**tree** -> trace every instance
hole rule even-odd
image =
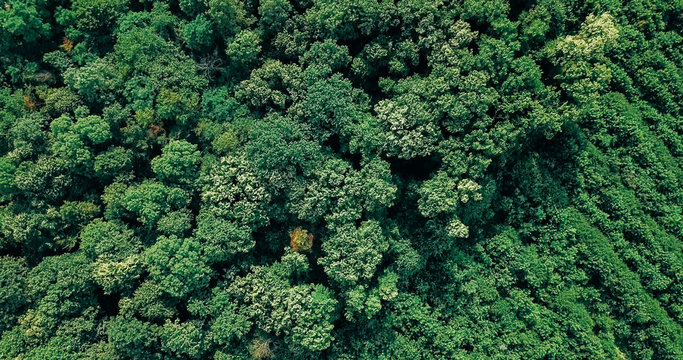
[[[209,305],[212,319],[210,323],[210,333],[215,342],[219,345],[228,345],[234,341],[238,341],[244,338],[246,334],[251,330],[252,323],[247,316],[239,312],[237,305],[231,300],[227,292],[215,288]]]
[[[98,154],[94,160],[94,170],[97,177],[105,182],[107,182],[117,178],[123,178],[130,174],[133,169],[132,158],[132,153],[131,151],[119,146],[112,146],[105,151]]]
[[[264,121],[260,122],[253,127],[249,134],[250,142],[245,148],[245,152],[258,175],[264,179],[268,179],[272,188],[279,190],[285,189],[294,185],[302,173],[306,173],[321,159],[320,146],[311,136],[310,130],[307,125],[297,122],[292,119],[273,114]]]
[[[339,74],[335,74],[328,78],[311,80],[311,84],[307,87],[305,96],[302,105],[306,123],[311,125],[315,138],[325,141],[334,134],[345,139],[350,133],[350,127],[359,121],[369,110],[365,94],[358,90],[354,90],[349,81],[345,79]]]
[[[63,26],[69,27],[68,37],[76,39],[84,37],[85,35],[96,34],[114,25],[117,18],[123,13],[128,4],[128,0],[105,1],[97,0],[76,0],[71,5],[71,9],[60,9],[57,18],[58,22]]]
[[[229,0],[225,1],[221,0],[210,0],[207,2],[208,8],[207,14],[214,22],[219,34],[225,37],[231,36],[239,32],[244,27],[251,24],[254,20],[248,16],[244,8],[244,4],[239,0]]]
[[[239,79],[241,79],[250,72],[249,71],[259,60],[259,55],[262,50],[261,41],[259,34],[250,30],[242,30],[227,44],[226,53],[230,62],[230,67],[232,75]]]
[[[189,199],[188,193],[179,188],[169,187],[153,181],[146,181],[138,185],[129,187],[125,192],[122,206],[136,215],[139,222],[143,224],[148,229],[153,229],[164,215],[172,211],[181,209],[188,205]]]
[[[332,337],[331,332],[333,328],[332,323],[336,318],[336,301],[329,290],[323,286],[310,284],[294,286],[290,285],[288,279],[298,272],[305,271],[306,266],[301,254],[287,252],[281,261],[270,267],[262,267],[254,268],[250,274],[233,282],[228,290],[229,294],[239,302],[242,313],[254,319],[254,325],[264,331],[273,333],[277,335],[285,335],[285,341],[292,351],[300,349],[311,351],[321,351],[328,348],[331,344]]]
[[[75,90],[86,102],[93,103],[99,103],[109,105],[114,101],[116,92],[120,91],[121,82],[117,75],[118,69],[111,57],[98,58],[82,67],[71,67],[65,70],[63,75],[65,84]]]
[[[203,187],[201,194],[203,205],[203,212],[207,211],[227,220],[234,220],[243,225],[248,227],[253,231],[267,223],[267,206],[271,197],[263,181],[254,172],[253,168],[244,155],[239,156],[229,156],[219,159],[202,178]]]
[[[25,263],[20,259],[9,257],[0,257],[0,310],[0,333],[3,333],[14,326],[21,311],[27,304],[27,299],[24,291],[27,273],[27,269]]]
[[[326,38],[338,39],[346,41],[355,40],[363,36],[369,36],[376,32],[386,32],[392,23],[394,8],[393,4],[383,2],[363,1],[359,2],[343,1],[337,4],[327,1],[319,1],[314,3],[313,7],[307,12],[307,20],[313,28],[324,33]]]
[[[131,358],[148,359],[157,358],[153,355],[159,352],[159,331],[158,326],[132,318],[126,318],[118,315],[106,323],[106,333],[109,341],[113,346],[116,352],[123,355]]]
[[[360,220],[364,216],[381,218],[386,210],[393,204],[397,188],[390,179],[388,163],[376,158],[361,165],[360,171],[354,170],[351,164],[345,161],[337,159],[331,159],[326,161],[310,174],[311,181],[303,182],[291,191],[289,208],[296,214],[299,219],[315,223],[325,220],[330,229]]]
[[[145,251],[143,258],[152,279],[160,284],[163,290],[171,296],[181,298],[191,294],[194,290],[205,288],[208,283],[211,271],[201,253],[201,245],[192,238],[178,238],[175,234],[168,237],[162,236],[158,238],[156,243]]]
[[[84,138],[88,139],[92,144],[97,145],[101,144],[111,139],[112,136],[109,124],[99,116],[95,115],[91,115],[77,120],[73,127],[74,131],[79,134]]]
[[[159,330],[162,350],[173,356],[185,356],[191,359],[202,359],[207,349],[208,342],[205,338],[205,333],[201,328],[201,324],[185,322],[181,323],[177,321],[173,322],[167,321]]]
[[[24,332],[27,342],[46,343],[55,333],[62,322],[81,316],[92,310],[98,303],[94,292],[94,284],[90,276],[91,269],[87,258],[80,254],[67,254],[63,255],[47,257],[27,275],[26,290],[27,299],[34,305],[19,320],[19,325]]]
[[[27,44],[34,43],[42,37],[48,36],[52,30],[50,24],[42,18],[47,15],[43,1],[31,1],[27,2],[19,1],[13,1],[7,3],[0,11],[0,23],[2,31],[8,38],[3,37],[4,41],[0,42],[0,48],[7,49],[16,45]]]
[[[2,157],[0,160],[0,195],[4,197],[12,194],[16,189],[16,185],[14,177],[16,170],[16,166],[14,165],[12,160],[7,157]]]
[[[191,49],[199,51],[206,49],[213,43],[213,33],[212,24],[203,14],[198,16],[192,21],[184,26],[183,35],[187,44]]]
[[[122,259],[137,253],[142,249],[142,245],[139,240],[134,237],[133,231],[120,222],[107,221],[99,218],[90,222],[80,233],[80,250],[92,259],[103,256],[116,259]]]
[[[127,75],[127,80],[123,87],[122,92],[134,111],[146,111],[153,110],[156,117],[143,125],[147,126],[153,123],[167,125],[176,124],[181,127],[191,125],[195,118],[199,103],[199,91],[207,85],[207,79],[197,74],[197,64],[175,46],[164,39],[150,28],[140,28],[136,27],[120,34],[114,47],[114,54],[117,61],[122,65],[121,74]]]
[[[411,95],[405,95],[395,100],[385,100],[378,103],[375,107],[379,125],[385,129],[386,138],[384,142],[388,145],[386,151],[391,156],[408,159],[427,156],[431,154],[436,143],[441,137],[434,114],[423,104],[417,96]]]
[[[388,242],[379,225],[376,221],[365,221],[357,228],[351,225],[343,226],[322,245],[325,256],[319,259],[318,263],[325,267],[326,274],[343,288],[369,281],[374,275],[382,259],[383,253],[388,250]]]
[[[65,87],[63,88],[51,89],[44,98],[45,105],[48,111],[55,114],[72,113],[81,105],[81,99],[73,92],[69,88]]]
[[[162,155],[151,160],[152,169],[156,174],[158,179],[167,183],[187,185],[193,184],[198,175],[200,160],[200,154],[195,145],[183,140],[172,140],[162,149]]]
[[[305,54],[300,58],[300,62],[308,66],[321,66],[328,67],[330,72],[336,72],[346,68],[351,61],[351,58],[348,47],[343,45],[339,45],[333,40],[328,39],[322,42],[317,42],[313,43]]]
[[[282,30],[294,10],[294,8],[290,1],[282,0],[265,0],[260,2],[258,9],[259,18],[259,23],[258,24],[262,31],[267,34],[276,34]]]
[[[272,108],[281,111],[285,109],[298,99],[302,84],[301,75],[301,68],[296,65],[286,65],[279,61],[271,60],[266,62],[260,67],[253,71],[248,79],[240,83],[239,88],[234,92],[237,99],[245,102],[252,110],[265,113],[268,108]]]
[[[240,225],[237,221],[226,219],[217,214],[213,211],[209,210],[201,212],[197,219],[197,227],[195,233],[196,239],[202,244],[202,248],[210,263],[219,262],[226,262],[230,260],[237,254],[249,252],[255,245],[250,228],[244,225]]]

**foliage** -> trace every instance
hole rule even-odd
[[[0,10],[0,359],[683,359],[683,6],[680,1],[329,0],[2,0]]]

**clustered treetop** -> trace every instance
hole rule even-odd
[[[683,348],[683,2],[659,0],[460,0],[0,0],[0,359],[340,359],[682,359]]]

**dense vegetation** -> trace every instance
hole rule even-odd
[[[659,0],[458,0],[0,0],[0,359],[683,359],[683,2]]]

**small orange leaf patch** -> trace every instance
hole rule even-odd
[[[27,95],[23,97],[24,103],[24,107],[28,110],[32,112],[37,110],[38,106],[38,105],[31,95]]]
[[[74,42],[66,37],[64,37],[63,40],[63,42],[61,46],[67,53],[72,51],[74,47]]]
[[[307,252],[311,250],[313,244],[313,240],[314,236],[307,231],[299,227],[298,227],[290,233],[290,246],[294,252]]]

